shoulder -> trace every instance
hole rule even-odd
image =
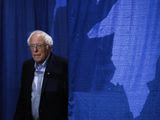
[[[30,68],[34,66],[34,60],[32,59],[28,59],[24,61],[23,64],[23,68]]]
[[[68,72],[68,67],[67,60],[65,58],[52,54],[51,55],[48,60],[47,62],[47,66],[46,71],[53,71],[53,72],[58,74],[65,73],[66,73],[67,70]]]
[[[24,61],[23,64],[25,65],[34,64],[34,63],[33,59],[28,59]]]
[[[67,59],[64,58],[54,54],[51,55],[51,60],[56,63],[59,64],[64,64],[64,65],[68,63]]]
[[[63,63],[67,63],[67,59],[64,58],[56,55],[55,56],[56,61],[58,61]]]

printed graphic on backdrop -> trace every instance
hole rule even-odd
[[[69,13],[70,30],[69,37],[71,41],[70,54],[71,62],[70,75],[73,93],[73,101],[72,105],[75,116],[81,119],[91,119],[93,120],[102,117],[101,119],[114,119],[119,118],[120,120],[138,118],[144,110],[144,104],[146,104],[147,97],[150,93],[147,84],[154,79],[155,69],[155,65],[159,52],[154,50],[157,48],[159,42],[157,38],[153,39],[154,34],[149,32],[155,29],[149,21],[155,20],[154,19],[151,14],[155,12],[151,6],[156,5],[156,0],[151,2],[150,1],[116,0],[107,1],[103,0],[93,0],[89,2],[80,0],[76,2],[70,0],[69,5],[70,15]],[[116,97],[120,101],[113,101]],[[112,109],[117,107],[118,111],[117,111]],[[112,115],[108,115],[107,113],[113,113]],[[115,103],[119,103],[120,105],[115,105]],[[150,34],[150,38],[146,36]]]

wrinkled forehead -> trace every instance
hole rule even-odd
[[[43,36],[40,34],[33,34],[30,39],[30,42],[28,43],[33,44],[44,44],[45,42],[44,36]]]

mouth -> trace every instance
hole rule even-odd
[[[40,57],[41,55],[39,54],[35,54],[32,56],[36,57]]]

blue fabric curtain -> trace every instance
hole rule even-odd
[[[159,75],[160,61],[158,58],[160,54],[160,19],[159,15],[160,7],[160,0],[0,0],[0,55],[1,53],[0,66],[0,107],[0,120],[11,120],[15,109],[17,98],[19,92],[20,82],[21,65],[24,60],[31,57],[27,47],[26,40],[30,32],[36,29],[44,30],[52,36],[54,40],[54,52],[59,55],[68,58],[69,64],[69,115],[68,113],[69,120],[154,120],[158,120],[160,117],[160,79]]]

